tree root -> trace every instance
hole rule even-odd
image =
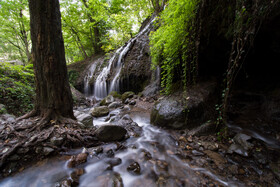
[[[16,123],[10,124],[4,124],[5,126],[4,130],[0,135],[0,169],[6,169],[11,161],[8,159],[15,154],[20,155],[28,156],[33,158],[42,158],[46,156],[41,153],[35,153],[36,148],[41,147],[49,147],[54,149],[54,153],[77,146],[95,146],[100,144],[95,136],[95,129],[81,129],[77,121],[73,119],[63,117],[53,112],[48,112],[43,116],[36,116],[37,112],[33,111],[17,119]],[[50,140],[53,137],[63,137],[63,142],[60,146],[52,144]],[[28,148],[28,153],[21,153],[17,151],[21,148]],[[34,118],[25,119],[31,116]],[[34,154],[38,156],[34,157]],[[20,161],[18,164],[21,165]],[[30,159],[33,161],[35,159]]]

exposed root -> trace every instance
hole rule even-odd
[[[33,110],[26,114],[18,118],[17,117],[17,121],[24,119],[30,118],[38,115],[38,110],[34,110],[36,109]]]
[[[30,157],[30,160],[39,159],[45,157],[44,153],[41,151],[35,151],[39,148],[48,147],[54,149],[53,153],[57,153],[60,151],[64,151],[68,148],[72,148],[75,146],[95,146],[99,144],[95,135],[95,129],[81,129],[77,121],[73,119],[63,117],[52,111],[48,111],[42,116],[36,116],[35,118],[25,119],[31,116],[38,114],[39,113],[33,111],[17,119],[16,123],[10,124],[4,124],[5,126],[4,130],[0,133],[0,169],[4,169],[8,167],[9,163],[12,162],[10,159],[14,154]],[[60,145],[54,144],[50,141],[52,137],[59,137],[63,138],[63,142]],[[24,149],[28,152],[17,151]],[[22,162],[19,162],[19,168]]]

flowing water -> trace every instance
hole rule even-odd
[[[94,149],[87,149],[90,153],[89,159],[85,164],[81,165],[85,170],[85,174],[80,177],[79,182],[79,186],[84,187],[123,186],[127,187],[142,186],[149,186],[149,187],[162,185],[165,186],[197,186],[201,185],[202,177],[206,176],[217,183],[226,186],[234,186],[234,184],[227,182],[205,169],[192,167],[188,163],[184,162],[175,154],[178,147],[176,140],[166,131],[150,125],[148,115],[142,113],[141,115],[137,114],[132,116],[133,121],[137,123],[143,130],[141,137],[129,137],[123,144],[126,148],[122,150],[117,150],[113,156],[108,156],[108,151],[117,149],[117,145],[113,143],[103,144],[103,153],[99,154],[94,154]],[[67,168],[67,161],[61,156],[47,161],[43,164],[34,166],[13,177],[10,177],[0,182],[0,187],[13,187],[17,186],[26,187],[49,187],[58,185],[58,183],[70,177],[71,173],[75,169]],[[138,163],[140,167],[138,173],[131,173],[126,169],[133,163]],[[121,159],[119,164],[111,168],[109,164]],[[82,150],[71,150],[67,154],[76,154]],[[105,118],[100,118],[100,123]],[[116,109],[115,113],[120,112]]]
[[[111,91],[115,91],[119,92],[120,90],[120,76],[123,64],[125,57],[133,45],[133,44],[141,35],[149,33],[152,27],[152,23],[154,22],[154,18],[150,23],[148,23],[146,27],[133,38],[130,39],[127,43],[127,44],[119,48],[114,54],[109,61],[107,66],[104,67],[96,79],[94,84],[94,88],[93,91],[89,91],[91,78],[92,78],[98,63],[93,63],[91,67],[89,69],[87,76],[85,76],[84,83],[84,90],[88,97],[89,96],[91,92],[95,98],[99,100],[107,96]],[[115,64],[114,66],[115,62],[117,62],[116,65]]]

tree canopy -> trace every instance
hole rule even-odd
[[[154,10],[153,4],[151,0],[62,0],[60,3],[62,18],[62,28],[66,52],[66,58],[68,63],[73,62],[87,58],[94,54],[105,53],[115,49],[122,45],[132,37],[136,35],[142,23],[147,17],[151,15]],[[0,59],[11,60],[20,60],[27,64],[31,59],[31,44],[29,23],[28,0],[1,0],[0,5],[1,9],[0,18],[2,25],[0,29],[0,36],[1,40],[0,45]]]

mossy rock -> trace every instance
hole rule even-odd
[[[115,98],[121,98],[121,96],[117,91],[113,91],[108,94],[111,95]]]
[[[127,98],[131,98],[136,94],[134,92],[130,91],[123,93],[121,97],[123,104]]]
[[[94,117],[100,117],[105,116],[109,114],[109,108],[106,106],[102,106],[98,107],[94,107],[91,111],[91,115]]]
[[[114,98],[112,95],[109,95],[103,99],[100,103],[100,106],[107,106],[116,100]]]

